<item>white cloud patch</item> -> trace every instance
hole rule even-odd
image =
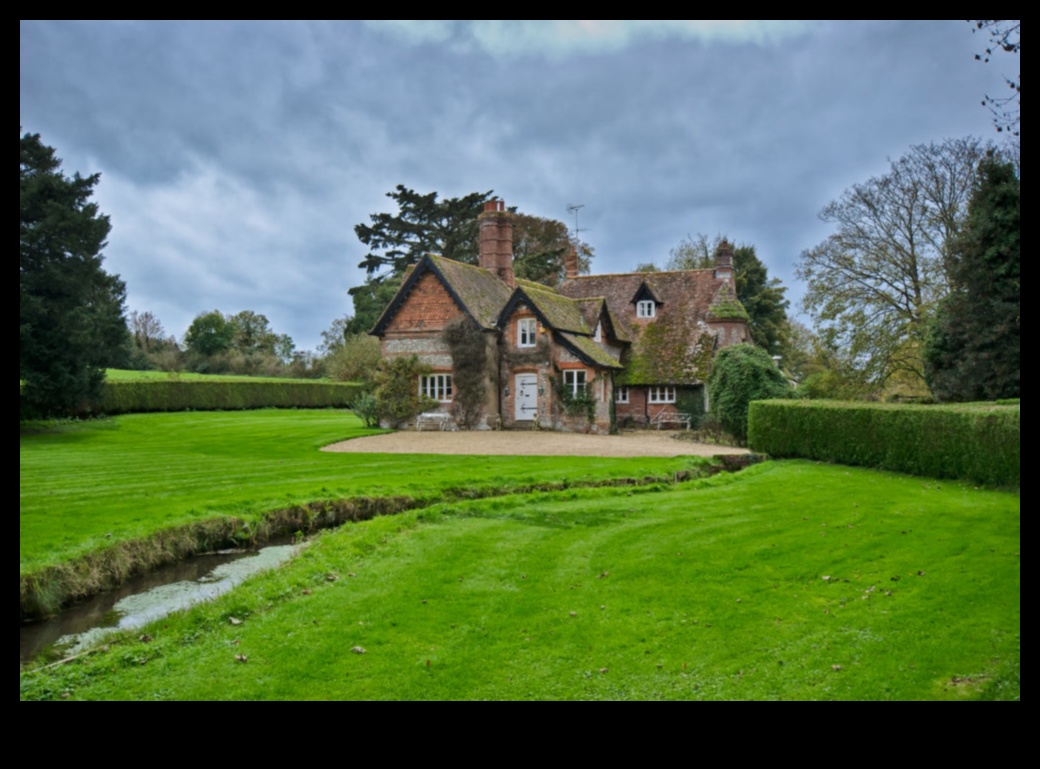
[[[366,21],[373,28],[413,44],[441,44],[460,51],[479,50],[496,57],[538,55],[555,58],[616,52],[646,42],[672,40],[706,43],[753,44],[764,45],[809,32],[814,27],[814,22],[791,20],[483,20],[461,21],[426,20]]]

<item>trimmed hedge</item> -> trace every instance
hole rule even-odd
[[[811,400],[774,400],[752,402],[749,411],[748,447],[775,457],[797,457],[871,467],[929,477],[965,479],[998,486],[1020,486],[1020,406],[984,403],[949,405],[911,405]]]
[[[171,380],[106,381],[98,411],[107,414],[193,410],[236,410],[266,408],[306,408],[349,407],[367,388],[364,384],[291,380],[280,381],[262,380],[209,381]]]

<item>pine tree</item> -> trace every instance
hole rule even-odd
[[[21,417],[64,415],[86,410],[99,398],[105,368],[126,352],[128,333],[124,313],[125,285],[118,277],[104,272],[101,252],[110,229],[109,221],[90,200],[100,175],[66,177],[54,149],[43,144],[38,134],[24,134],[20,140],[20,373],[22,385]]]
[[[1002,161],[991,154],[980,163],[977,184],[970,202],[967,220],[954,245],[951,273],[951,292],[942,303],[930,330],[924,353],[927,381],[937,399],[949,401],[987,400],[1020,397],[1020,285],[1020,183],[1011,164]]]

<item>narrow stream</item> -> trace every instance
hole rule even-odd
[[[20,628],[20,663],[28,662],[44,652],[57,655],[71,655],[95,643],[114,630],[135,628],[201,601],[210,600],[225,593],[248,577],[262,570],[276,567],[289,559],[300,548],[297,544],[279,543],[256,550],[238,550],[199,555],[142,576],[118,588],[71,607],[46,620],[24,624]]]

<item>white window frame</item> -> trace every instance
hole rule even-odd
[[[517,321],[517,346],[522,348],[535,347],[537,343],[537,318],[522,318]]]
[[[621,404],[626,404],[630,403],[629,386],[619,386],[615,388],[615,402]]]
[[[676,402],[676,386],[652,386],[647,389],[649,389],[649,403],[654,404],[668,404]]]
[[[637,318],[654,318],[656,314],[656,303],[652,300],[641,300],[637,302]]]
[[[567,369],[563,373],[564,388],[569,391],[572,397],[579,397],[587,392],[588,381],[586,369]]]
[[[438,373],[436,374],[424,375],[419,378],[419,395],[435,399],[443,403],[453,401],[453,388],[452,375],[449,373]]]

